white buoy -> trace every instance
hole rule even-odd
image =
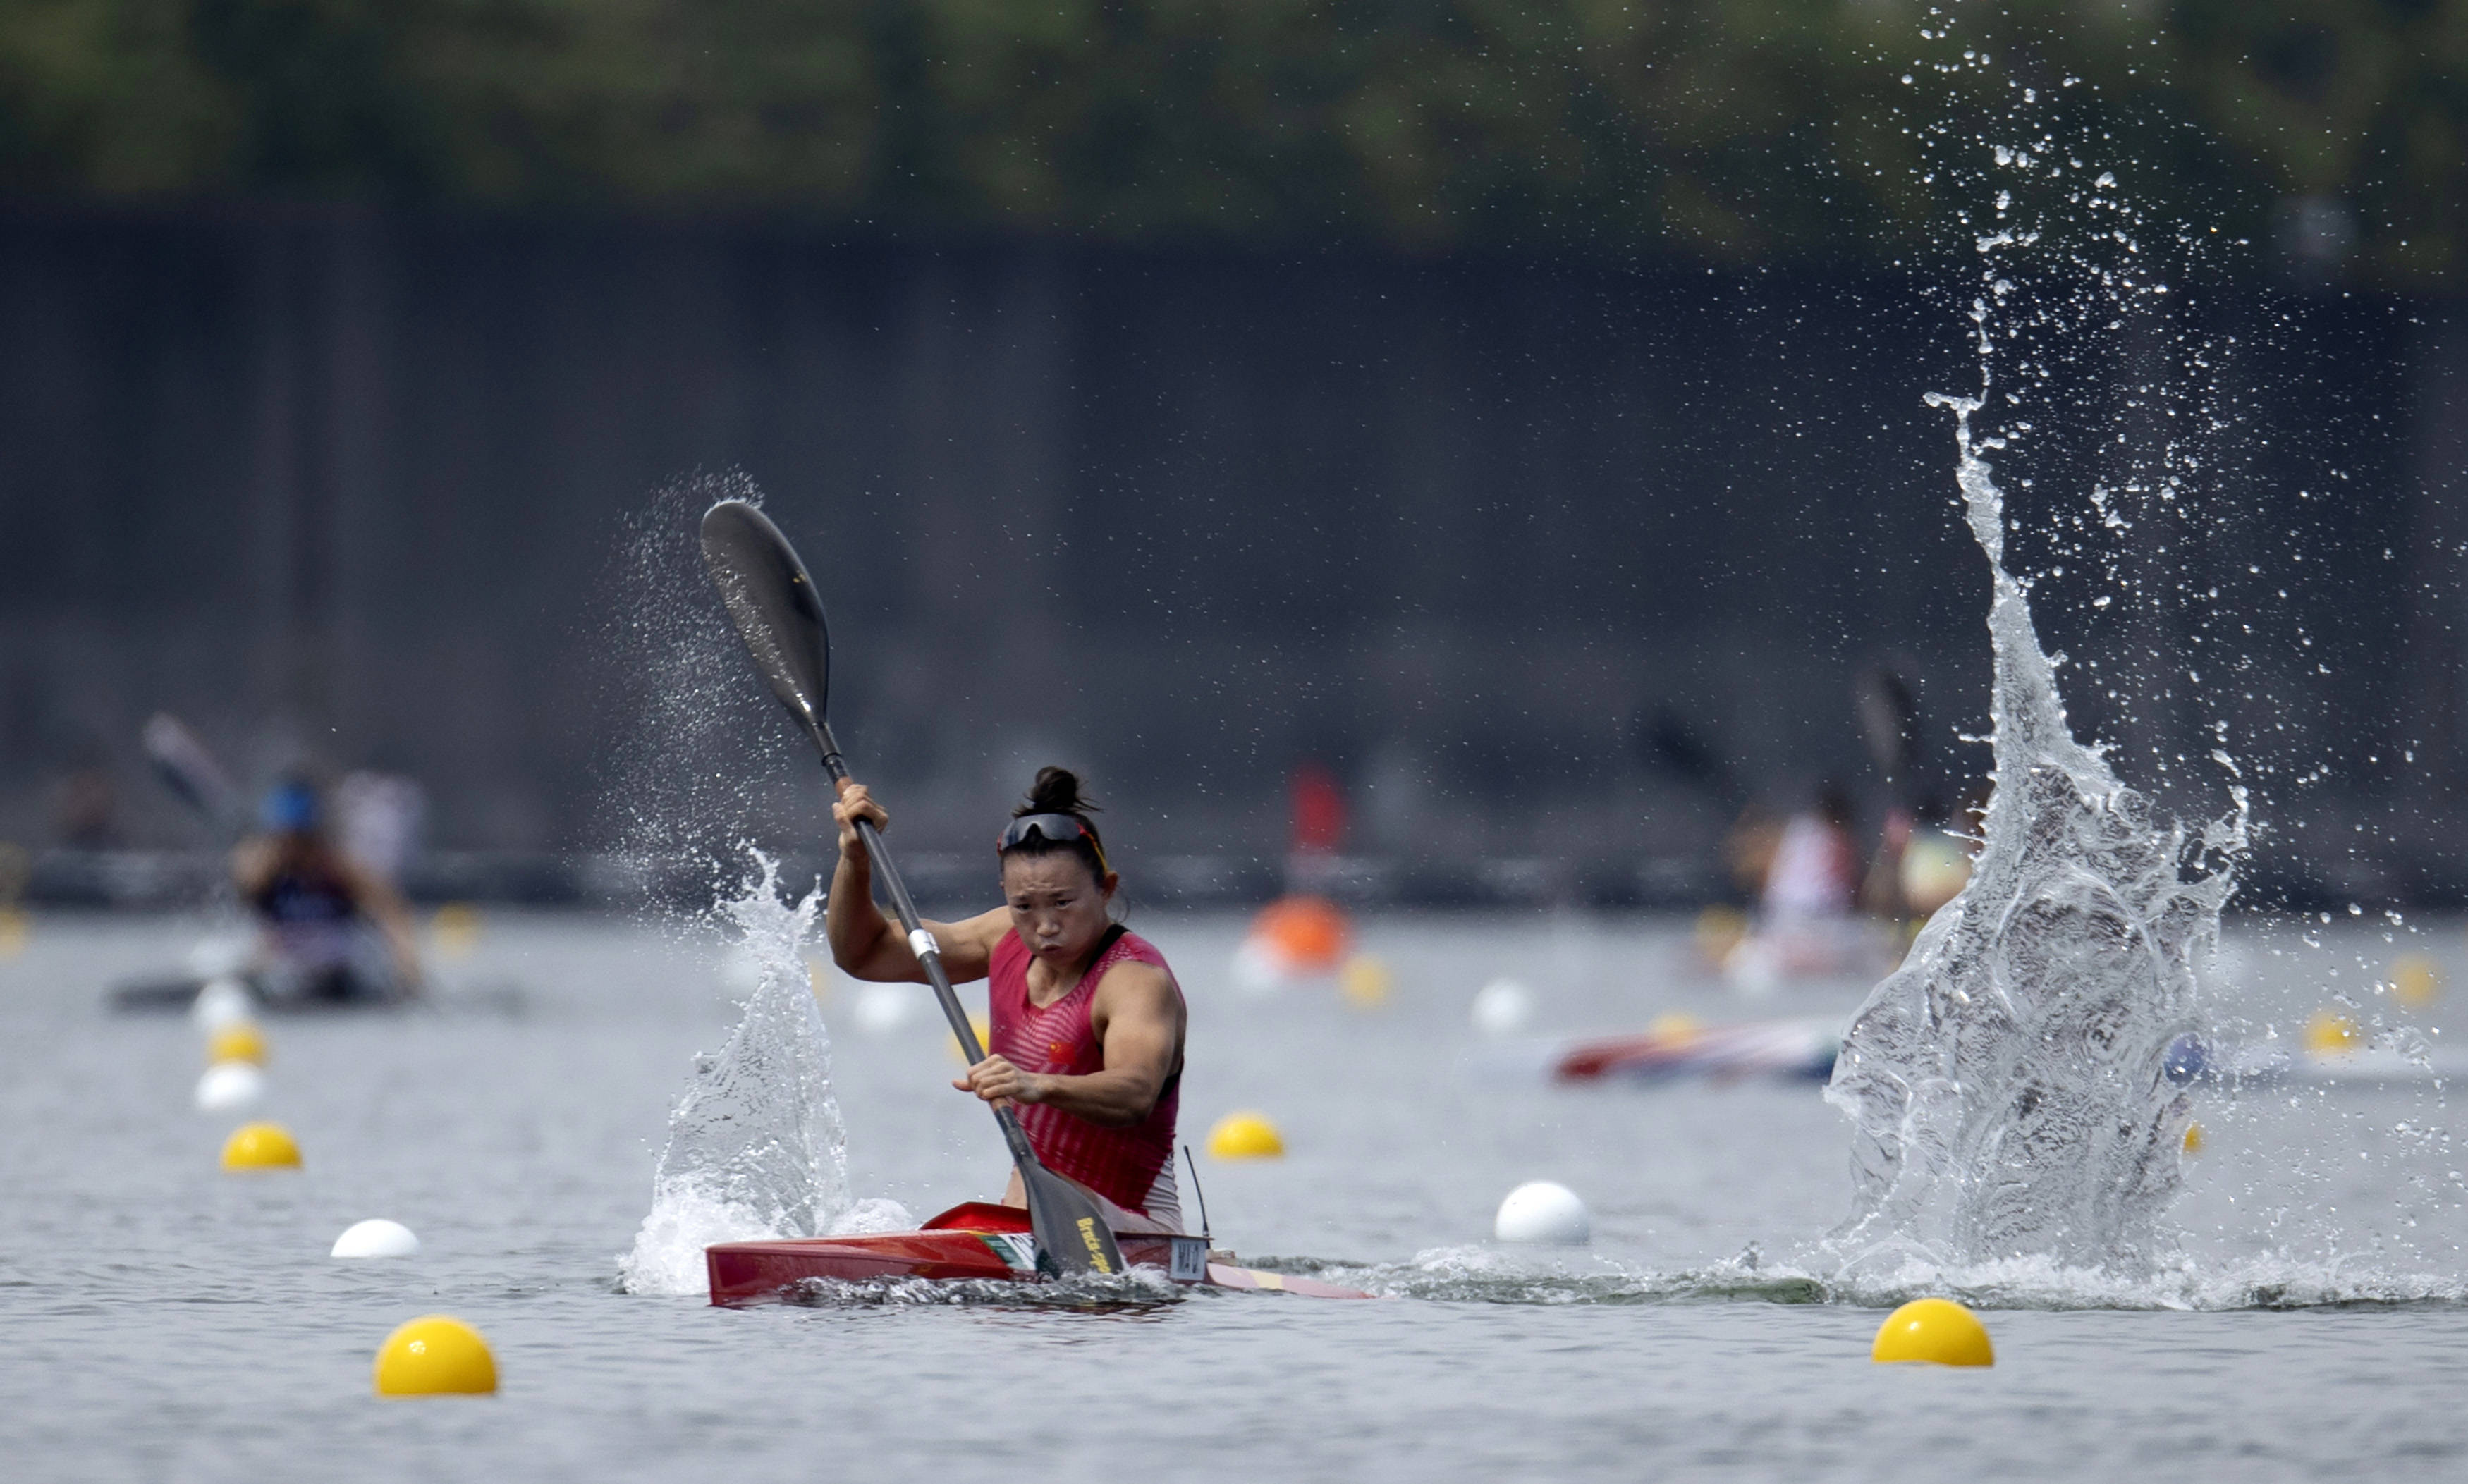
[[[421,1244],[416,1235],[400,1223],[386,1219],[372,1219],[359,1221],[343,1232],[334,1243],[330,1255],[339,1259],[390,1258],[414,1256],[420,1251]]]
[[[236,977],[225,975],[208,979],[193,1001],[191,1017],[194,1024],[209,1033],[253,1017],[255,1002],[245,986]]]
[[[238,974],[246,967],[254,951],[254,936],[246,933],[216,933],[204,937],[193,947],[187,957],[189,970],[200,978],[212,980]]]
[[[908,1020],[915,1006],[916,993],[913,989],[891,983],[869,983],[858,992],[852,1009],[854,1021],[859,1030],[870,1035],[885,1035],[897,1030]]]
[[[220,1062],[209,1067],[198,1081],[194,1095],[195,1107],[201,1111],[216,1112],[232,1111],[252,1107],[263,1098],[265,1088],[265,1076],[259,1066],[246,1061]]]
[[[1495,1236],[1502,1242],[1577,1245],[1590,1241],[1590,1216],[1584,1202],[1565,1187],[1551,1181],[1532,1181],[1515,1188],[1501,1202],[1495,1220]]]
[[[1237,948],[1231,963],[1231,975],[1237,988],[1250,995],[1263,996],[1273,994],[1287,987],[1290,975],[1280,960],[1263,944],[1252,938],[1246,938]]]
[[[1474,1028],[1488,1036],[1504,1037],[1522,1031],[1531,1019],[1534,1008],[1533,993],[1515,979],[1501,978],[1485,985],[1475,994],[1470,1008],[1470,1016]]]

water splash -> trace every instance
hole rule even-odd
[[[668,1141],[655,1169],[652,1205],[620,1268],[624,1287],[632,1292],[700,1293],[706,1287],[703,1247],[714,1242],[823,1235],[844,1218],[874,1226],[888,1218],[880,1201],[852,1206],[847,1190],[844,1128],[832,1088],[829,1036],[810,988],[804,958],[824,897],[818,888],[790,904],[780,898],[777,861],[754,852],[760,876],[718,908],[759,975],[740,1021],[718,1056],[697,1056],[693,1084],[671,1112]]]
[[[734,470],[688,477],[662,488],[624,519],[600,590],[605,606],[598,628],[599,702],[605,714],[626,720],[604,735],[594,762],[600,795],[598,825],[611,853],[662,904],[692,919],[738,884],[740,842],[753,841],[780,851],[811,841],[828,827],[812,782],[812,755],[801,736],[778,724],[778,706],[746,663],[744,647],[709,582],[696,536],[702,513],[720,499],[764,500],[762,492],[744,474]]]
[[[1992,565],[1994,789],[1983,825],[1984,844],[1969,885],[1927,923],[1901,968],[1873,990],[1849,1030],[1825,1097],[1854,1120],[1855,1213],[1828,1241],[1847,1273],[2041,1258],[2068,1267],[2155,1273],[2173,1248],[2160,1221],[2180,1188],[2183,1133],[2191,1116],[2185,1039],[2197,1030],[2198,970],[2215,950],[2233,861],[2246,846],[2246,795],[2235,788],[2236,811],[2189,839],[2182,826],[2154,827],[2149,805],[2068,731],[2051,658],[2038,644],[2024,587],[2004,569],[2003,499],[1983,455],[2003,443],[1974,438],[1971,420],[1986,398],[1928,397],[1956,414],[1958,480],[1972,532]]]
[[[1850,1275],[1753,1254],[1693,1267],[1663,1268],[1597,1255],[1540,1260],[1478,1245],[1430,1248],[1400,1263],[1342,1263],[1295,1258],[1249,1258],[1255,1267],[1322,1279],[1386,1298],[1540,1307],[1734,1303],[1846,1305],[1886,1310],[1917,1297],[1949,1296],[1982,1309],[2062,1311],[2233,1311],[2373,1307],[2468,1309],[2468,1278],[2365,1272],[2335,1261],[2297,1261],[2274,1255],[2209,1265],[2179,1262],[2160,1271],[2131,1276],[2068,1267],[2043,1255],[1949,1267],[1917,1258]]]

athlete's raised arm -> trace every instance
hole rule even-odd
[[[903,933],[872,897],[872,861],[855,826],[859,817],[871,821],[880,832],[889,829],[888,814],[862,785],[852,782],[833,807],[840,850],[826,905],[826,932],[836,966],[860,981],[926,982],[924,968]],[[994,946],[1009,927],[1009,912],[999,908],[955,924],[924,920],[924,927],[933,935],[948,977],[957,984],[986,976]]]

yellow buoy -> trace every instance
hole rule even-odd
[[[1227,1114],[1212,1127],[1206,1142],[1207,1151],[1214,1157],[1223,1159],[1279,1158],[1285,1152],[1280,1132],[1263,1114],[1247,1110]]]
[[[1342,969],[1339,979],[1340,993],[1350,1006],[1359,1010],[1376,1009],[1388,1001],[1391,990],[1391,974],[1384,963],[1367,954],[1360,954],[1347,961]]]
[[[2189,1123],[2182,1137],[2182,1148],[2185,1154],[2200,1154],[2204,1150],[2206,1142],[2205,1131],[2199,1123]]]
[[[2391,985],[2393,995],[2403,1007],[2411,1010],[2430,1008],[2439,996],[2440,975],[2438,968],[2428,955],[2405,954],[2394,962],[2391,969]]]
[[[2303,1041],[2306,1052],[2318,1056],[2342,1055],[2364,1047],[2363,1034],[2354,1019],[2326,1007],[2315,1013],[2304,1027]]]
[[[1699,1017],[1683,1012],[1667,1012],[1657,1016],[1648,1024],[1647,1032],[1649,1036],[1664,1041],[1675,1042],[1692,1042],[1705,1027]]]
[[[396,1329],[381,1345],[374,1361],[374,1390],[380,1396],[493,1393],[497,1387],[496,1369],[488,1343],[472,1326],[450,1316],[431,1314],[410,1320]]]
[[[1952,1300],[1932,1297],[1914,1300],[1894,1311],[1878,1332],[1871,1349],[1874,1362],[1920,1361],[1955,1366],[1993,1366],[1994,1351],[1985,1329],[1968,1308]]]
[[[223,1148],[220,1162],[224,1171],[241,1171],[300,1168],[303,1162],[299,1148],[291,1133],[281,1125],[268,1122],[244,1124],[231,1134]]]
[[[210,1065],[230,1062],[242,1062],[262,1066],[267,1062],[268,1048],[264,1035],[253,1022],[238,1020],[217,1028],[208,1039],[206,1060]]]
[[[482,920],[477,908],[466,902],[447,902],[438,907],[431,918],[431,929],[437,950],[444,956],[460,958],[468,954],[475,948],[480,936]]]

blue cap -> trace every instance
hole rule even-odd
[[[278,832],[302,832],[313,828],[317,823],[319,812],[317,796],[311,787],[297,781],[287,781],[272,788],[261,802],[260,822],[266,830]]]

